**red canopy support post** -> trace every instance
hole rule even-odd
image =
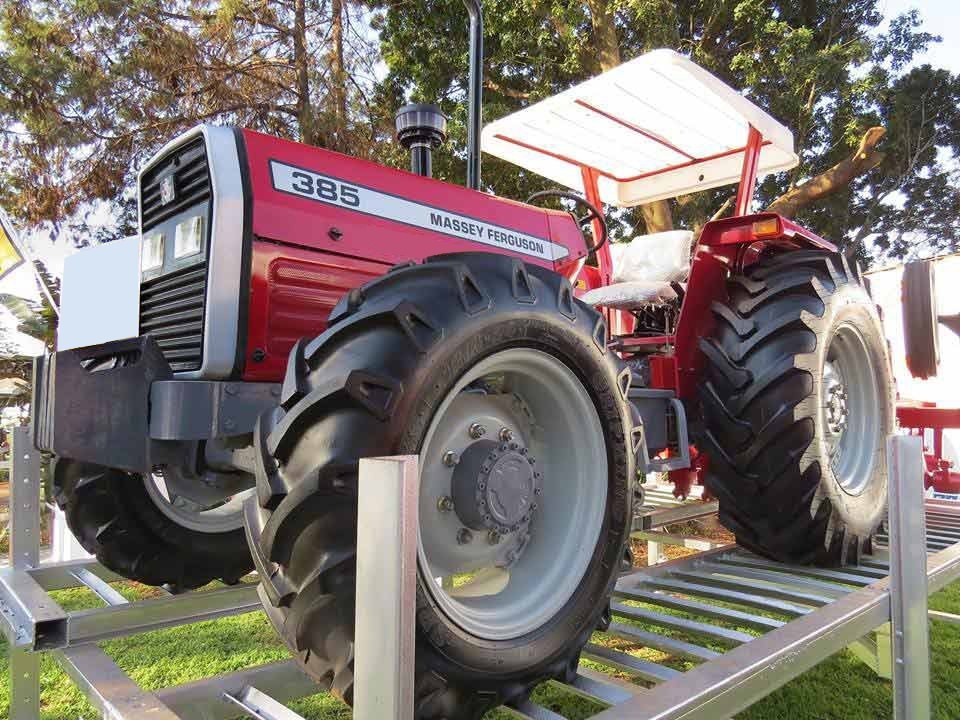
[[[598,173],[591,168],[581,166],[582,179],[586,200],[602,212],[603,206],[598,187]],[[609,241],[597,252],[597,260],[603,285],[609,285],[612,281],[612,260]],[[594,218],[592,225],[594,239],[595,243],[602,235],[602,228],[599,219]]]
[[[762,134],[750,124],[747,142],[745,146],[740,181],[737,192],[734,216],[742,216],[750,214],[753,196],[755,188],[758,162],[763,140]]]

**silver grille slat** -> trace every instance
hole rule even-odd
[[[141,285],[140,316],[140,330],[154,337],[174,372],[199,369],[202,361],[202,330],[203,326],[206,262],[143,281]]]

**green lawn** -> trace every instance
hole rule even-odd
[[[285,658],[286,654],[262,613],[249,614],[160,631],[101,644],[104,650],[144,688],[155,689]],[[891,716],[891,684],[878,678],[846,651],[817,666],[737,717],[750,720],[829,720],[874,720]],[[933,717],[945,720],[960,718],[960,626],[934,622],[931,626]],[[91,720],[99,716],[51,659],[42,658],[42,719],[47,720]],[[587,718],[601,706],[574,697],[548,684],[538,689],[535,699],[572,719]],[[310,720],[331,720],[351,717],[348,709],[335,699],[323,693],[296,702],[292,707]],[[56,599],[66,610],[95,606],[98,601],[85,589],[55,592]],[[931,608],[960,614],[960,582],[932,597]],[[9,715],[9,684],[5,646],[0,662],[0,719]],[[127,597],[134,598],[145,589],[123,584],[117,586]],[[654,650],[631,650],[644,657],[662,659]],[[627,649],[616,641],[599,635],[596,641]],[[681,661],[670,660],[666,663],[681,670],[687,666]],[[505,713],[490,713],[490,718],[508,717]]]

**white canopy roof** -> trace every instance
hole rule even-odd
[[[630,206],[738,182],[750,125],[762,133],[763,141],[757,172],[758,176],[791,168],[797,164],[791,132],[750,101],[687,58],[669,49],[654,50],[559,94],[487,125],[482,132],[482,150],[576,190],[584,191],[581,167],[596,169],[602,201],[619,206]]]

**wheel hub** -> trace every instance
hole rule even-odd
[[[848,411],[847,404],[848,396],[843,379],[833,364],[828,362],[824,372],[824,406],[826,413],[826,421],[829,432],[834,435],[841,435],[846,428],[848,420]]]
[[[536,497],[541,493],[541,474],[534,469],[535,460],[530,457],[527,449],[516,442],[498,442],[481,440],[470,445],[464,452],[453,473],[452,484],[454,507],[458,516],[465,526],[475,530],[491,530],[503,535],[518,530],[529,523],[533,512],[537,509]]]

